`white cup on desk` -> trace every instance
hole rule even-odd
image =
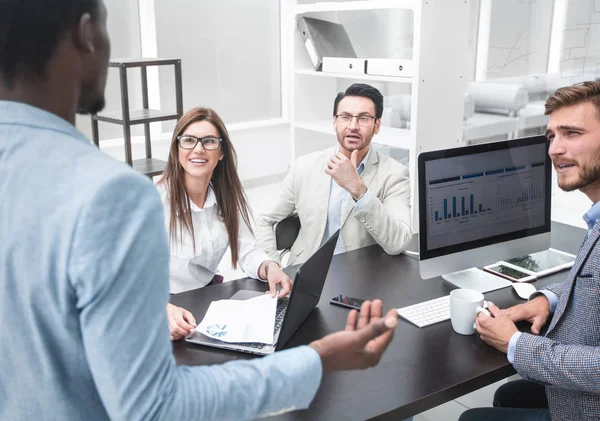
[[[475,325],[475,321],[476,317],[479,312],[484,312],[489,315],[487,308],[487,303],[484,299],[484,295],[476,290],[466,289],[457,289],[450,292],[450,316],[452,326],[455,332],[464,335],[470,335],[474,334],[476,330]]]

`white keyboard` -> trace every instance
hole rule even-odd
[[[449,299],[449,295],[404,307],[397,309],[397,312],[400,317],[415,325],[420,328],[450,319]]]

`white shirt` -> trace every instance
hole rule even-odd
[[[344,211],[345,205],[349,200],[353,200],[349,192],[340,186],[331,177],[331,184],[328,211],[328,215],[322,243],[326,242],[337,230],[341,228],[341,223]],[[357,213],[368,203],[371,198],[371,194],[368,188],[364,195],[354,204]],[[369,150],[357,168],[358,175],[362,175],[371,152],[371,146],[369,146]],[[343,252],[341,245],[341,240],[342,234],[341,231],[333,254],[338,254]],[[339,152],[339,146],[335,149],[335,153]]]
[[[229,246],[229,241],[225,223],[218,218],[216,199],[212,187],[209,187],[208,194],[203,208],[198,207],[194,202],[190,201],[193,229],[195,237],[195,251],[191,235],[183,228],[182,237],[177,243],[170,241],[170,293],[178,293],[206,286],[218,270],[218,265]],[[256,247],[255,238],[240,216],[238,239],[238,264],[245,273],[252,278],[259,279],[258,274],[259,267],[264,261],[269,259],[266,253]],[[164,185],[157,185],[165,211],[165,222],[168,232],[169,228],[170,206],[166,189]]]

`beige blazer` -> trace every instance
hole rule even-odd
[[[401,253],[412,236],[411,223],[409,174],[407,168],[396,161],[372,149],[361,178],[373,196],[358,213],[355,209],[355,203],[351,197],[345,202],[341,223],[341,247],[344,252],[378,243],[389,254],[393,255]],[[325,172],[326,164],[335,152],[335,148],[313,153],[300,157],[282,183],[280,194],[270,212],[258,216],[256,227],[257,244],[265,250],[271,259],[280,262],[280,256],[276,249],[274,227],[278,222],[295,213],[299,215],[301,227],[298,237],[292,247],[288,264],[300,264],[309,258],[318,248],[322,242],[328,215],[328,205],[332,179]]]

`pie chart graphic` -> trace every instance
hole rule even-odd
[[[225,324],[215,324],[207,326],[206,331],[209,336],[216,338],[221,338],[227,335],[228,333],[228,326]]]

